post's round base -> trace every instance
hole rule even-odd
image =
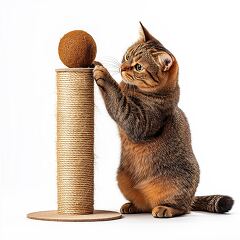
[[[37,220],[54,221],[76,222],[98,221],[102,221],[113,220],[121,218],[122,216],[120,213],[111,211],[99,210],[94,210],[93,214],[80,215],[70,214],[58,214],[58,211],[54,210],[52,211],[44,211],[29,213],[27,216],[28,218]]]

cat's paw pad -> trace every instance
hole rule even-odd
[[[173,209],[168,207],[162,206],[158,206],[154,208],[153,208],[152,212],[152,216],[156,218],[169,218],[174,216]]]
[[[138,212],[135,206],[131,203],[126,203],[123,205],[122,206],[120,210],[120,211],[122,214],[126,214],[137,213]]]
[[[97,85],[101,87],[103,87],[105,81],[109,76],[109,74],[106,68],[102,66],[98,65],[97,64],[94,68],[93,72],[93,76],[96,81]]]

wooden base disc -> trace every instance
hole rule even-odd
[[[80,215],[70,214],[58,214],[58,211],[54,210],[52,211],[45,211],[29,213],[27,216],[28,218],[37,220],[56,221],[76,222],[98,221],[102,221],[113,220],[121,218],[122,215],[120,213],[111,211],[99,210],[95,210],[93,214]]]

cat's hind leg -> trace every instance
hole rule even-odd
[[[148,181],[143,182],[138,185],[138,190],[142,193],[145,198],[145,200],[151,208],[153,217],[160,218],[167,218],[182,215],[188,212],[190,204],[191,204],[192,194],[182,193],[180,188],[176,184],[175,182],[168,178],[164,177],[159,178]]]
[[[182,215],[187,213],[187,211],[185,210],[173,208],[171,207],[163,206],[159,205],[161,206],[157,206],[152,209],[152,216],[156,218],[169,218]]]

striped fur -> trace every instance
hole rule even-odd
[[[194,211],[205,211],[215,213],[222,213],[227,212],[231,209],[234,202],[232,198],[228,196],[218,195],[212,195],[208,196],[195,196],[191,206],[191,210]]]

